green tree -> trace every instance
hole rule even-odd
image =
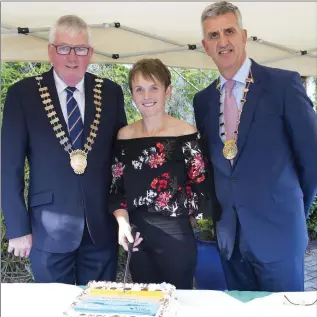
[[[130,66],[126,65],[107,65],[91,64],[88,70],[97,75],[103,78],[108,78],[113,81],[121,85],[123,91],[125,104],[125,109],[127,117],[128,123],[131,123],[142,118],[139,112],[132,102],[131,94],[129,90],[128,81],[128,77]]]
[[[40,63],[35,63],[13,62],[5,62],[1,64],[1,105],[0,120],[2,123],[2,113],[6,95],[9,87],[16,82],[24,78],[36,75],[50,69],[50,64]]]
[[[172,96],[167,103],[167,109],[168,113],[174,116],[187,121],[190,123],[194,124],[195,120],[194,119],[193,109],[192,105],[194,96],[197,92],[205,88],[213,82],[218,76],[218,72],[209,70],[190,69],[176,68],[170,68],[172,75],[172,84],[173,88],[172,92]]]

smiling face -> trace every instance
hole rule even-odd
[[[207,18],[203,23],[203,28],[204,38],[202,42],[206,52],[213,60],[217,66],[220,72],[225,78],[230,79],[232,78],[242,65],[246,57],[246,48],[247,34],[246,30],[241,30],[237,23],[237,19],[234,13],[225,13],[227,14],[220,15],[214,18]]]
[[[165,107],[166,101],[169,97],[171,93],[171,86],[167,86],[166,90],[164,84],[158,80],[147,79],[143,77],[139,72],[133,77],[132,84],[132,98],[143,117],[147,117],[154,116],[161,113],[165,113]]]
[[[51,63],[52,63],[57,74],[68,86],[74,87],[77,83],[81,81],[84,76],[93,54],[93,48],[90,48],[87,56],[77,56],[72,48],[71,52],[67,55],[61,55],[57,53],[56,49],[57,48],[50,44],[48,46],[48,53]],[[64,45],[84,47],[89,47],[88,40],[88,34],[84,32],[79,33],[75,36],[71,36],[64,32],[60,31],[57,28],[55,36],[54,45]]]

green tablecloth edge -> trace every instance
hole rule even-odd
[[[225,291],[225,293],[239,300],[244,303],[245,303],[258,298],[262,298],[264,297],[273,294],[270,292],[263,292],[245,291]]]

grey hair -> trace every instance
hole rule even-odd
[[[214,18],[220,15],[223,15],[227,13],[234,13],[236,17],[238,26],[242,31],[243,27],[242,20],[242,16],[240,11],[238,7],[226,1],[222,1],[220,2],[216,2],[206,7],[203,12],[201,16],[201,23],[203,26],[203,22],[207,19],[210,18]]]
[[[53,44],[54,43],[57,30],[60,31],[67,33],[68,35],[73,37],[80,33],[87,33],[88,37],[88,44],[91,45],[91,32],[89,27],[85,21],[81,18],[75,15],[66,15],[59,18],[50,30],[49,33],[49,43]]]

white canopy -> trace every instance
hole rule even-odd
[[[1,2],[1,61],[47,61],[47,31],[57,18],[66,14],[75,14],[81,16],[92,28],[92,44],[95,49],[94,63],[132,63],[143,57],[160,58],[167,66],[212,69],[217,69],[211,58],[205,54],[201,44],[202,35],[200,21],[201,12],[210,3],[204,2],[81,2]],[[249,40],[247,47],[248,56],[264,65],[298,71],[302,76],[317,75],[317,2],[236,2],[242,13],[244,26],[248,31]],[[18,27],[25,28],[19,31],[26,34],[18,34]],[[190,50],[188,44],[193,45]]]

